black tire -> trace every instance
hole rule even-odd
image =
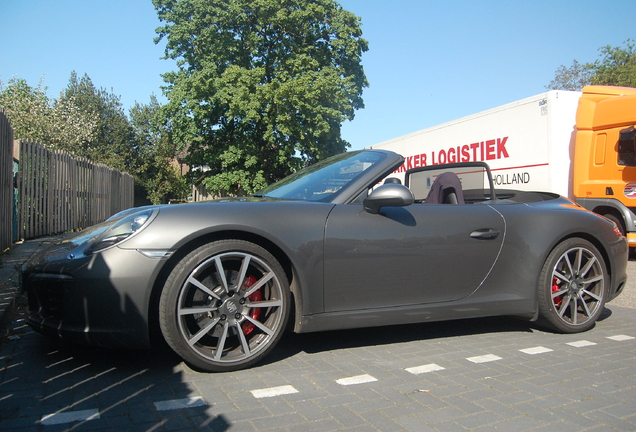
[[[624,236],[626,236],[626,230],[625,225],[623,220],[615,215],[610,213],[603,215],[606,218],[612,221],[616,224],[620,231],[620,233]]]
[[[540,275],[538,290],[539,316],[539,322],[550,329],[562,333],[574,333],[586,331],[593,327],[603,310],[609,287],[609,278],[606,266],[602,256],[594,245],[584,239],[573,238],[564,241],[556,246],[546,260]]]
[[[196,369],[213,372],[222,372],[248,368],[263,359],[279,341],[286,327],[290,309],[290,289],[285,273],[275,258],[263,248],[248,242],[236,240],[221,240],[202,246],[190,253],[178,263],[166,281],[161,295],[159,315],[161,330],[166,341],[175,352]]]

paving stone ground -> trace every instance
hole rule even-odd
[[[0,431],[122,431],[342,431],[635,431],[636,423],[636,310],[612,301],[594,329],[583,334],[563,335],[546,332],[528,323],[505,317],[286,336],[263,364],[248,370],[219,374],[193,372],[168,350],[139,351],[102,349],[66,345],[34,333],[24,323],[21,308],[11,317],[7,337],[0,344]],[[630,271],[636,272],[636,262],[630,262]]]
[[[6,334],[6,328],[14,308],[16,299],[19,293],[20,279],[20,269],[23,263],[27,261],[32,255],[42,248],[51,243],[52,238],[24,242],[14,245],[12,249],[4,253],[0,254],[0,342]]]

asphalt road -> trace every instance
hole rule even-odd
[[[622,296],[610,303],[594,329],[581,334],[565,335],[546,332],[531,323],[508,318],[493,318],[285,336],[267,360],[253,369],[222,374],[199,373],[182,364],[176,356],[164,350],[144,351],[111,350],[67,345],[32,332],[24,323],[21,310],[10,325],[10,337],[0,345],[0,431],[226,431],[482,431],[636,431],[636,261],[629,262],[630,281]]]

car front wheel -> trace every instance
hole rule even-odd
[[[602,256],[594,245],[584,239],[573,238],[564,241],[555,247],[546,260],[541,273],[538,290],[539,312],[540,322],[551,329],[563,333],[573,333],[585,331],[592,328],[603,310],[609,286],[609,278],[605,263]]]
[[[205,371],[220,372],[246,368],[260,361],[276,344],[283,334],[289,314],[290,304],[289,285],[283,269],[274,257],[264,249],[252,243],[236,240],[221,240],[200,247],[189,254],[179,262],[166,281],[160,300],[160,325],[164,337],[173,350],[192,366]]]

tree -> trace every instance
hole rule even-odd
[[[596,85],[608,85],[619,86],[636,87],[636,46],[632,40],[626,40],[624,48],[606,46],[600,49],[603,58],[595,63],[595,73],[592,79],[592,83]]]
[[[119,97],[103,89],[96,89],[89,77],[85,75],[80,79],[72,71],[68,87],[62,91],[58,100],[49,100],[42,80],[35,89],[22,79],[11,79],[6,87],[0,81],[0,106],[4,106],[17,138],[31,138],[49,147],[64,150],[77,157],[82,157],[129,173],[135,177],[137,189],[153,203],[167,202],[171,198],[184,199],[188,192],[185,180],[174,164],[176,149],[171,137],[172,133],[167,120],[159,115],[161,107],[154,95],[148,105],[136,104],[130,111],[130,121],[123,111]]]
[[[97,121],[94,115],[79,110],[74,103],[74,97],[61,102],[50,100],[46,94],[46,88],[41,80],[37,88],[30,87],[24,79],[11,78],[6,87],[0,81],[0,106],[4,107],[11,122],[16,138],[32,139],[56,148],[69,151],[74,154],[74,150],[84,145],[93,139],[96,134]]]
[[[568,68],[562,64],[557,70],[554,79],[545,87],[549,89],[554,89],[574,91],[578,91],[587,85],[591,85],[591,77],[593,74],[593,65],[589,63],[584,64],[580,64],[577,60],[573,60],[572,66]]]
[[[65,150],[75,156],[84,157],[96,162],[105,164],[126,172],[136,156],[130,149],[131,129],[118,97],[103,89],[97,90],[87,75],[78,80],[76,72],[71,72],[68,87],[63,90],[57,100],[49,100],[41,81],[37,88],[32,88],[22,79],[12,79],[6,88],[0,87],[0,102],[9,114],[16,137],[33,139],[51,147]]]
[[[625,47],[616,47],[606,46],[599,49],[602,58],[592,63],[582,64],[574,60],[571,67],[560,66],[556,71],[555,79],[548,84],[547,89],[571,90],[576,91],[580,90],[586,85],[604,85],[636,87],[636,45],[629,39],[624,43]]]
[[[97,90],[86,73],[80,80],[74,70],[71,74],[67,88],[63,90],[56,104],[66,104],[97,119],[96,132],[92,140],[86,142],[80,147],[73,150],[76,155],[87,157],[93,161],[105,164],[122,171],[131,172],[136,163],[137,155],[131,146],[132,131],[119,97],[102,88]]]
[[[345,150],[350,145],[340,137],[341,122],[353,119],[355,110],[363,108],[362,91],[368,85],[361,63],[361,54],[367,50],[367,43],[361,36],[360,20],[333,0],[153,0],[158,16],[166,25],[157,29],[156,43],[166,37],[166,57],[177,60],[178,70],[163,75],[169,101],[165,108],[173,126],[175,140],[189,152],[188,161],[193,166],[208,167],[210,175],[205,182],[209,190],[218,193],[250,193],[308,164]]]
[[[161,115],[161,106],[153,94],[148,105],[137,103],[129,111],[130,121],[134,136],[133,145],[135,152],[139,154],[138,163],[134,170],[137,182],[147,191],[147,198],[154,204],[166,203],[171,199],[183,199],[187,196],[188,190],[185,179],[174,164],[176,153],[176,146],[173,141],[169,123]]]

